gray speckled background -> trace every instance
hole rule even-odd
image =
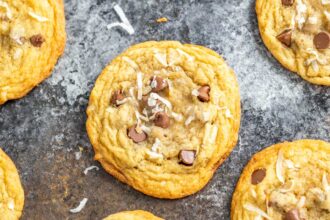
[[[26,199],[23,220],[54,219],[98,219],[122,210],[143,209],[148,210],[166,219],[229,219],[231,196],[242,169],[253,153],[265,147],[280,141],[304,138],[318,138],[330,141],[330,88],[312,85],[281,67],[265,48],[259,36],[254,9],[255,5],[254,0],[188,0],[184,1],[156,0],[127,0],[117,1],[123,8],[136,31],[136,35],[130,36],[120,29],[107,30],[105,25],[119,20],[112,8],[114,1],[104,0],[67,0],[65,4],[66,8],[67,30],[68,38],[65,54],[59,61],[52,76],[23,99],[12,101],[0,107],[0,144],[15,162],[20,172],[25,191]],[[85,126],[88,97],[97,76],[110,60],[132,44],[149,40],[178,40],[182,42],[198,44],[211,48],[223,55],[238,76],[241,91],[242,109],[242,118],[239,142],[229,159],[223,164],[207,187],[197,194],[184,199],[172,201],[155,199],[144,195],[121,183],[102,170],[92,171],[86,176],[82,173],[85,168],[91,165],[101,166],[93,160],[93,151],[87,136]],[[76,206],[83,197],[90,199],[80,214],[70,214],[68,210]],[[169,17],[170,22],[158,25],[154,20],[163,16]],[[79,146],[84,148],[81,160],[75,160],[74,152],[79,151]]]

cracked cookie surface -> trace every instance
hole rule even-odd
[[[256,9],[260,33],[264,43],[277,60],[285,67],[290,70],[299,74],[304,79],[315,84],[330,86],[330,31],[330,6],[329,1],[325,0],[256,0]]]
[[[20,218],[23,209],[24,201],[24,194],[23,190],[17,170],[14,164],[8,156],[3,152],[0,147],[0,210],[1,216],[0,214],[0,219],[11,220],[16,220]]]
[[[299,140],[292,142],[285,142],[271,146],[254,155],[245,168],[236,187],[233,197],[231,211],[231,219],[236,220],[261,219],[284,220],[325,220],[330,219],[330,187],[329,183],[330,177],[330,144],[319,140]]]
[[[45,1],[31,0],[27,1],[19,0],[0,0],[0,105],[9,100],[21,98],[51,74],[51,72],[63,50],[65,45],[65,23],[63,3],[62,0],[55,0]]]
[[[112,61],[99,76],[91,93],[87,114],[87,129],[89,137],[95,151],[95,159],[101,163],[105,170],[123,182],[146,194],[156,197],[173,199],[187,196],[196,192],[203,188],[213,175],[217,168],[231,152],[237,141],[240,118],[240,102],[238,86],[234,73],[217,53],[204,47],[193,45],[186,45],[173,41],[146,42],[131,47]]]
[[[157,217],[154,215],[146,211],[140,210],[137,210],[133,211],[125,211],[114,214],[111,215],[104,219],[105,220],[162,220],[162,218]]]

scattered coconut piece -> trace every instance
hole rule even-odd
[[[326,11],[324,11],[324,13],[327,19],[330,21],[330,12]]]
[[[96,169],[98,172],[99,168],[100,167],[94,166],[89,166],[91,167],[87,167],[83,172],[86,176],[90,170]]]
[[[289,188],[281,188],[280,187],[279,192],[284,193],[286,193],[292,191],[294,187],[294,180],[290,180],[290,181],[289,185],[290,183]]]
[[[136,32],[135,31],[131,24],[127,18],[124,12],[121,7],[117,4],[114,7],[114,9],[117,14],[122,22],[115,22],[111,24],[107,25],[107,29],[110,30],[112,28],[116,27],[120,27],[122,28],[130,34],[128,35],[132,35]]]
[[[176,49],[179,53],[180,54],[184,56],[189,60],[187,61],[193,61],[194,59],[195,58],[189,55],[189,54],[185,52],[180,49]]]
[[[251,194],[251,196],[254,198],[258,197],[257,196],[257,194],[255,190],[256,189],[251,188],[251,192],[250,190]]]
[[[80,151],[76,152],[75,153],[75,158],[76,160],[80,160],[81,156],[82,156],[82,152]]]
[[[41,16],[31,11],[29,11],[28,14],[33,18],[40,22],[44,22],[48,21],[48,18]]]
[[[150,98],[152,98],[156,100],[159,100],[161,102],[171,110],[172,109],[172,105],[171,102],[170,102],[166,99],[160,96],[156,93],[150,93]]]
[[[139,69],[139,68],[138,64],[128,57],[125,56],[121,58],[126,62],[132,67],[137,70]]]
[[[8,203],[8,209],[13,210],[14,210],[15,206],[15,204],[13,199],[10,199]]]
[[[17,48],[16,50],[15,48],[15,51],[13,55],[14,60],[16,60],[20,58],[21,58],[22,54],[23,54],[23,50],[21,48]]]
[[[168,19],[166,17],[163,17],[159,18],[155,21],[158,23],[163,23],[168,22]]]
[[[148,134],[152,133],[151,132],[151,128],[144,126],[146,125],[141,125],[140,127],[142,131]]]
[[[322,181],[323,187],[325,192],[329,192],[330,191],[330,187],[328,183],[327,176],[328,175],[324,172],[322,177]]]
[[[159,153],[148,150],[147,153],[148,156],[152,159],[163,159],[163,155]]]
[[[330,4],[330,0],[321,0],[322,5],[326,5]]]
[[[142,100],[143,93],[142,89],[143,91],[143,84],[142,79],[143,77],[141,72],[138,72],[137,75],[137,85],[138,93],[137,98],[138,100]]]
[[[22,45],[23,45],[24,41],[23,43],[22,38],[25,34],[25,28],[21,26],[14,26],[16,27],[12,28],[10,34],[9,33],[10,38],[14,40],[17,44]]]
[[[161,146],[161,141],[157,138],[156,138],[154,143],[151,148],[151,151],[156,152],[160,151],[159,150],[160,144]]]
[[[70,209],[70,212],[73,213],[78,213],[85,207],[88,200],[87,198],[83,198],[83,200],[81,200],[79,204],[76,208]]]
[[[193,116],[189,116],[185,122],[185,125],[188,126],[194,119],[195,121],[195,116],[191,115]]]
[[[180,114],[174,112],[171,112],[171,116],[177,121],[182,121],[183,117],[183,116],[184,115]]]
[[[210,112],[202,112],[202,119],[204,122],[208,122],[210,120],[211,114]]]
[[[212,144],[214,143],[217,137],[218,129],[219,128],[215,125],[213,125],[209,122],[205,124],[205,130],[204,135],[203,144],[208,144],[206,143]]]
[[[166,66],[164,67],[168,66],[167,60],[166,53],[164,54],[162,53],[154,52],[154,55],[157,60],[164,66]]]
[[[13,17],[13,15],[11,10],[9,6],[6,2],[0,1],[0,7],[4,8],[6,11],[6,16],[10,21]]]
[[[121,105],[129,101],[130,99],[131,98],[127,97],[121,100],[116,100],[116,104],[119,105]]]
[[[278,178],[280,182],[284,184],[285,180],[283,174],[283,154],[281,150],[279,150],[278,155],[277,161],[276,164],[276,172],[277,178]]]
[[[193,89],[191,94],[196,97],[200,96],[199,95],[199,93],[197,89]]]
[[[263,211],[259,208],[249,203],[246,204],[245,203],[243,207],[245,207],[243,208],[249,211],[254,212],[263,217],[269,220],[271,220],[271,217],[268,215]]]
[[[307,11],[307,6],[301,1],[303,0],[297,0],[296,9],[297,14],[296,19],[298,26],[299,29],[302,29],[303,26],[306,21],[305,17],[304,16]]]

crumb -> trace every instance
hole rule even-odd
[[[168,19],[166,17],[162,17],[160,18],[159,18],[156,20],[158,24],[159,23],[163,23],[168,22]]]

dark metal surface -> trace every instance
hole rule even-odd
[[[37,219],[100,219],[112,213],[124,210],[143,209],[167,219],[229,219],[231,196],[242,169],[251,156],[262,148],[281,141],[305,138],[317,138],[329,141],[330,123],[330,89],[310,84],[281,67],[265,48],[259,36],[254,9],[254,0],[204,0],[174,1],[164,0],[118,1],[137,32],[132,37],[120,29],[107,30],[105,25],[119,20],[112,8],[114,1],[100,0],[66,0],[66,12],[68,41],[65,54],[59,61],[52,76],[24,98],[9,102],[0,107],[0,144],[15,162],[19,170],[26,197],[23,220]],[[229,158],[219,169],[210,183],[201,192],[187,198],[173,201],[155,199],[144,195],[121,183],[101,169],[92,171],[85,175],[82,170],[91,165],[101,166],[93,160],[93,151],[87,136],[85,126],[88,97],[96,78],[109,61],[130,45],[149,40],[178,40],[182,42],[204,45],[223,55],[238,77],[241,90],[242,110],[242,119],[239,143]],[[84,197],[89,198],[86,207],[78,214],[69,214],[69,209],[77,206]],[[79,152],[79,146],[83,148],[82,159],[75,160],[75,152]],[[170,21],[161,25],[154,20],[164,16]]]

